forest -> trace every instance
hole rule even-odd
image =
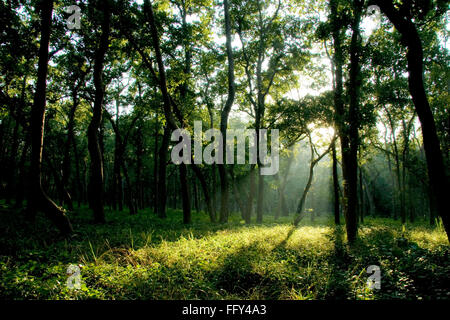
[[[440,0],[0,0],[0,300],[450,300],[450,101],[449,2]]]

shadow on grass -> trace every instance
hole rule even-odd
[[[328,259],[328,263],[331,268],[327,284],[327,289],[324,295],[324,299],[331,300],[341,300],[350,298],[352,295],[352,291],[349,282],[349,267],[352,259],[348,253],[346,244],[344,244],[344,232],[342,226],[335,226],[332,235],[330,235],[333,241],[333,250]]]
[[[245,296],[249,296],[256,291],[258,291],[258,295],[268,299],[276,299],[276,293],[272,289],[278,287],[270,277],[268,277],[258,272],[254,269],[254,265],[261,257],[257,243],[254,243],[243,247],[226,257],[223,264],[220,269],[216,271],[213,277],[217,289],[224,290],[230,295]]]
[[[401,231],[383,227],[374,227],[364,233],[351,248],[351,254],[357,258],[359,263],[366,268],[370,265],[378,265],[381,270],[381,290],[374,289],[372,292],[375,299],[450,299],[450,259],[449,248],[436,248],[432,250],[421,247],[415,242],[408,239],[408,235],[403,235]]]

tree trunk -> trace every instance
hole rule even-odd
[[[136,185],[137,183],[136,190],[136,210],[143,209],[143,183],[142,179],[143,161],[143,156],[144,150],[142,132],[142,124],[139,124],[136,134],[137,135],[136,140],[136,177]]]
[[[190,200],[189,189],[187,181],[187,171],[186,164],[182,163],[179,166],[180,180],[180,184],[182,196],[183,218],[183,223],[186,224],[190,224],[191,222],[191,207]]]
[[[76,174],[75,179],[76,177],[77,196],[78,208],[80,208],[81,204],[82,203],[84,199],[83,194],[83,185],[81,181],[80,160],[79,154],[78,152],[76,140],[73,140],[72,147],[73,145],[73,150],[75,166]]]
[[[198,190],[197,183],[195,179],[193,179],[193,189],[194,207],[197,214],[200,210],[199,207]]]
[[[22,90],[21,95],[20,102],[17,106],[17,110],[15,110],[15,125],[13,130],[12,143],[10,154],[7,176],[7,182],[6,203],[9,204],[15,192],[17,187],[15,182],[16,172],[16,157],[19,145],[19,125],[25,103],[26,83],[26,75],[23,80]]]
[[[158,209],[157,213],[160,218],[166,218],[167,189],[166,182],[167,158],[168,149],[170,137],[170,130],[167,124],[165,125],[163,137],[159,153],[159,165],[158,188]]]
[[[360,222],[362,223],[364,222],[365,208],[365,202],[363,184],[362,179],[363,181],[362,174],[362,169],[360,166],[359,171],[359,196],[360,200],[359,204]]]
[[[375,212],[375,205],[372,193],[370,191],[369,184],[366,180],[364,174],[364,169],[362,169],[362,180],[365,191],[367,197],[369,209],[368,212],[370,216],[374,216]]]
[[[167,155],[171,130],[178,129],[172,112],[171,100],[167,88],[166,75],[161,52],[160,48],[158,32],[155,21],[152,6],[148,0],[144,0],[144,10],[149,22],[151,30],[152,41],[155,53],[159,74],[158,80],[163,99],[163,108],[166,121],[166,126],[164,130],[164,135],[160,151],[160,164],[159,187],[158,215],[162,218],[166,218],[166,176],[165,178],[167,162]]]
[[[263,208],[264,188],[264,177],[261,173],[262,166],[258,166],[258,186],[257,205],[257,215],[256,222],[258,223],[262,223],[263,221]]]
[[[231,25],[228,0],[224,0],[223,4],[224,6],[225,23],[226,45],[226,50],[228,62],[228,95],[227,100],[221,114],[220,130],[222,134],[223,140],[222,149],[224,162],[226,157],[226,132],[228,124],[228,119],[234,99],[235,95],[234,70],[234,60],[232,48]],[[225,165],[223,164],[218,164],[219,174],[221,182],[221,199],[220,216],[219,221],[223,223],[228,221],[228,203],[229,193],[228,178]]]
[[[30,181],[31,185],[31,189],[28,206],[28,212],[31,218],[34,218],[37,210],[43,211],[47,216],[63,234],[70,234],[73,230],[70,221],[61,208],[59,207],[47,196],[42,187],[41,179],[42,175],[42,158],[44,131],[46,100],[46,83],[49,53],[48,51],[49,47],[53,6],[53,1],[42,1],[40,9],[41,21],[41,36],[39,50],[39,57],[37,75],[36,88],[31,118],[31,145],[32,149],[31,156]]]
[[[115,139],[114,164],[113,165],[114,170],[113,189],[113,206],[114,210],[123,211],[123,191],[122,184],[121,163],[123,162],[122,157],[122,153],[120,145],[119,138],[118,134],[116,132]]]
[[[75,115],[78,104],[77,90],[73,88],[72,93],[72,105],[71,109],[69,113],[69,119],[67,127],[67,139],[64,151],[63,162],[62,185],[67,190],[72,168],[71,163],[71,159],[70,154],[72,146],[74,142],[74,133]],[[68,197],[66,204],[71,212],[73,210],[73,206],[72,197]]]
[[[299,202],[297,206],[296,212],[296,216],[294,220],[294,226],[298,226],[298,225],[304,216],[303,211],[304,213],[304,208],[307,196],[312,184],[314,175],[314,168],[319,161],[327,154],[328,154],[331,148],[333,143],[335,143],[334,137],[330,146],[330,147],[315,159],[315,152],[311,137],[309,134],[309,139],[311,154],[309,173],[308,179],[305,187]]]
[[[343,94],[343,67],[344,61],[343,57],[342,38],[343,35],[341,22],[337,20],[338,14],[337,5],[337,1],[331,0],[330,4],[332,23],[333,27],[332,32],[335,52],[334,53],[335,77],[336,84],[334,95],[335,120],[341,144],[342,162],[342,167],[344,190],[343,204],[345,221],[346,221],[347,238],[349,242],[353,242],[356,238],[357,226],[356,199],[356,171],[357,165],[356,161],[357,141],[357,123],[353,123],[357,118],[356,110],[358,101],[356,95],[358,93],[356,80],[359,74],[358,69],[359,61],[357,51],[359,31],[359,19],[353,17],[352,26],[353,31],[351,47],[351,72],[351,89],[349,93],[351,98],[351,105],[349,112],[348,119],[346,119],[346,113],[344,109]],[[346,122],[349,122],[349,128],[347,127]]]
[[[309,170],[309,174],[308,178],[307,183],[304,189],[298,205],[296,211],[296,215],[297,215],[294,221],[294,226],[298,226],[298,225],[304,216],[303,214],[305,202],[306,202],[306,198],[312,184],[313,176],[314,171],[315,161],[311,161]]]
[[[288,158],[288,162],[286,168],[286,170],[284,174],[281,182],[279,182],[279,203],[278,205],[276,217],[283,216],[287,216],[289,215],[289,211],[286,204],[286,200],[285,195],[284,195],[290,170],[292,164],[294,159],[294,155],[289,153]],[[277,174],[278,176],[279,178],[279,174]]]
[[[401,177],[400,158],[398,148],[397,140],[395,134],[396,127],[391,115],[387,108],[385,108],[386,114],[387,114],[391,129],[391,132],[394,149],[394,156],[396,173],[396,177],[397,189],[395,193],[396,194],[400,204],[400,215],[402,224],[406,223],[405,205],[403,199],[403,191],[404,193]]]
[[[203,174],[202,173],[200,168],[196,165],[192,163],[191,166],[192,169],[196,175],[200,182],[205,199],[207,210],[210,217],[210,221],[214,223],[215,221],[216,223],[216,215],[214,210],[211,196],[209,192],[209,187]]]
[[[65,203],[72,203],[71,195],[69,193],[62,183],[62,176],[61,178],[58,172],[53,165],[48,155],[49,154],[44,153],[44,158],[48,166],[48,167],[52,174],[54,178],[55,185],[57,190],[57,194],[61,196],[62,201]],[[69,210],[73,211],[73,206],[70,210],[70,207]]]
[[[27,179],[26,175],[25,164],[27,160],[28,152],[28,150],[30,146],[30,134],[29,129],[28,129],[25,135],[24,144],[22,151],[18,168],[19,168],[19,173],[20,177],[17,188],[15,203],[15,208],[21,208],[23,204],[23,201],[25,197],[25,189],[28,189],[28,185],[24,184]]]
[[[395,179],[391,163],[391,157],[388,149],[387,132],[387,128],[385,124],[385,132],[384,137],[385,145],[386,151],[387,149],[386,155],[388,163],[389,173],[391,180],[392,188],[395,189]],[[397,220],[396,202],[396,198],[394,194],[394,192],[392,192],[391,199],[392,197],[391,206],[391,216],[395,219],[393,220]]]
[[[333,189],[333,200],[334,220],[336,225],[340,225],[340,211],[339,190],[339,182],[338,177],[337,162],[336,149],[335,142],[333,142],[332,145],[331,149],[332,153],[332,167]]]
[[[133,215],[137,213],[137,210],[135,206],[133,194],[133,190],[129,177],[127,168],[124,161],[122,161],[121,164],[124,174],[127,187],[126,197],[130,215]]]
[[[159,157],[158,150],[159,124],[158,119],[158,114],[156,111],[155,122],[156,120],[155,127],[154,148],[154,153],[153,155],[154,159],[153,164],[154,168],[153,173],[153,186],[154,190],[153,195],[153,209],[154,213],[158,212],[159,191],[158,176],[158,161]]]
[[[94,71],[93,75],[94,79],[95,93],[92,119],[88,127],[88,147],[91,160],[90,189],[91,193],[95,193],[95,197],[91,197],[91,203],[94,216],[94,223],[105,223],[104,204],[104,185],[103,162],[102,152],[99,139],[99,131],[102,121],[102,114],[104,94],[103,74],[103,68],[105,56],[109,45],[110,21],[109,0],[103,0],[99,5],[99,9],[103,14],[101,26],[101,34],[99,44],[95,54]]]
[[[250,186],[249,187],[249,194],[247,202],[246,211],[246,217],[245,221],[247,225],[251,223],[251,217],[253,209],[253,201],[256,187],[255,184],[256,174],[255,165],[251,165],[249,176],[250,181],[249,182]]]
[[[245,207],[245,206],[242,200],[239,189],[238,188],[236,178],[235,179],[233,168],[232,170],[231,168],[230,173],[232,180],[232,186],[234,195],[240,211],[241,211],[241,218],[245,221],[246,214]]]
[[[354,12],[354,16],[351,24],[352,34],[350,49],[350,62],[349,93],[350,99],[348,120],[349,126],[348,130],[349,134],[349,149],[345,153],[345,163],[346,179],[345,183],[346,191],[346,204],[345,209],[347,236],[348,241],[351,243],[355,241],[357,236],[357,226],[358,222],[357,215],[358,198],[357,191],[357,157],[359,145],[358,129],[359,125],[359,94],[361,82],[360,75],[360,58],[361,39],[359,26],[362,12],[363,1],[359,0],[354,0],[353,4]]]

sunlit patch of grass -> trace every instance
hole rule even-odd
[[[306,218],[297,229],[292,227],[289,217],[274,221],[273,217],[266,217],[266,223],[258,225],[244,225],[238,215],[232,216],[228,224],[210,224],[206,215],[195,212],[191,226],[181,224],[181,211],[170,211],[166,220],[161,220],[148,211],[135,216],[117,212],[108,214],[108,224],[101,226],[90,224],[90,213],[84,208],[71,218],[78,233],[71,240],[53,239],[46,220],[39,220],[35,229],[40,228],[45,231],[36,238],[30,236],[26,224],[13,235],[7,232],[3,235],[8,253],[0,256],[1,277],[0,284],[0,296],[12,298],[43,299],[292,299],[376,299],[405,298],[409,299],[450,298],[448,294],[450,271],[448,256],[448,244],[442,228],[432,228],[421,225],[407,225],[404,229],[400,223],[385,219],[368,219],[359,228],[359,239],[352,247],[346,243],[345,226],[336,227],[324,216],[312,223]],[[66,288],[66,268],[72,263],[81,265],[82,287],[79,291]],[[367,289],[367,267],[372,264],[380,266],[382,273],[382,290]]]
[[[421,247],[429,249],[434,249],[440,246],[448,246],[448,239],[446,234],[442,230],[419,227],[409,230],[408,234],[408,238],[412,241],[417,243]]]

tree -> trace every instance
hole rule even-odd
[[[325,151],[320,154],[317,151],[311,137],[311,133],[308,129],[307,134],[308,138],[310,147],[311,155],[309,171],[308,179],[301,196],[297,206],[296,212],[296,216],[293,222],[294,226],[299,226],[298,225],[304,216],[303,211],[304,213],[304,208],[307,196],[312,184],[314,175],[314,168],[324,156],[328,154],[335,143],[335,136],[329,146]]]
[[[331,145],[332,161],[332,173],[333,195],[333,202],[334,220],[336,225],[340,225],[340,204],[339,185],[339,181],[338,174],[337,165],[336,145],[334,140]]]
[[[227,76],[228,80],[228,96],[224,107],[221,113],[220,129],[224,141],[222,144],[222,150],[223,158],[225,158],[226,150],[226,132],[228,124],[228,119],[235,96],[236,87],[234,81],[234,60],[232,46],[230,13],[228,0],[224,0],[225,31],[226,37],[226,50],[228,62],[228,72]],[[228,221],[228,208],[229,194],[228,177],[225,165],[220,163],[218,166],[221,183],[221,197],[220,216],[219,220],[223,223]]]
[[[360,65],[361,46],[360,39],[360,23],[364,1],[356,0],[352,2],[351,9],[354,13],[350,16],[346,11],[342,9],[342,4],[337,0],[332,0],[329,2],[330,14],[329,18],[334,50],[333,60],[334,72],[334,96],[335,122],[341,143],[342,163],[344,190],[343,206],[346,223],[347,236],[348,242],[355,242],[357,234],[357,205],[358,201],[357,190],[357,154],[359,142],[358,136],[359,120],[359,92],[361,84]],[[350,58],[348,91],[349,101],[348,111],[345,107],[343,78],[344,56],[343,42],[346,28],[349,23],[352,34],[349,52]]]
[[[29,197],[29,201],[27,210],[31,218],[34,218],[37,210],[43,211],[47,216],[63,234],[70,234],[73,230],[71,224],[63,210],[59,207],[47,196],[42,187],[41,181],[42,173],[42,159],[45,117],[46,103],[46,84],[48,64],[50,35],[51,31],[53,5],[53,1],[41,1],[36,9],[40,12],[41,21],[40,25],[41,29],[41,33],[36,87],[31,117],[31,162],[30,175],[31,191]]]
[[[446,198],[450,191],[448,179],[438,138],[434,119],[425,90],[423,74],[423,51],[422,42],[418,32],[416,24],[413,19],[417,18],[422,21],[430,11],[431,7],[429,2],[422,3],[418,1],[408,1],[400,6],[395,6],[391,0],[377,0],[373,2],[379,6],[382,11],[388,18],[402,36],[402,41],[407,50],[406,54],[408,65],[407,69],[409,74],[408,81],[410,93],[419,119],[421,124],[424,145],[431,188],[435,194],[437,210],[442,219],[445,230],[450,242],[450,229],[449,206]]]
[[[260,1],[252,2],[243,1],[233,8],[233,16],[236,24],[236,28],[241,44],[241,52],[239,62],[240,68],[245,75],[238,86],[242,87],[242,91],[238,92],[240,101],[244,100],[247,108],[243,108],[254,120],[254,128],[261,129],[266,127],[265,118],[268,97],[277,99],[290,89],[288,85],[298,80],[293,70],[302,70],[307,62],[310,54],[302,49],[310,47],[310,41],[308,37],[311,27],[311,21],[305,22],[290,14],[280,15],[284,5],[281,1],[264,3]],[[250,190],[248,202],[247,215],[251,214],[254,197],[258,189],[256,204],[257,222],[261,223],[263,218],[264,176],[260,174],[263,164],[259,155],[259,146],[261,138],[257,129],[256,134],[258,181],[258,188],[255,184],[256,180],[255,164],[251,166],[250,175]],[[250,222],[250,216],[246,219]]]
[[[110,5],[109,0],[97,1],[97,10],[102,13],[100,41],[96,51],[93,72],[95,91],[93,111],[93,115],[88,128],[88,147],[91,159],[90,191],[95,192],[96,196],[91,198],[91,204],[94,215],[94,221],[97,223],[105,223],[104,204],[104,180],[102,151],[100,145],[98,130],[99,131],[102,120],[102,116],[104,96],[103,69],[106,54],[109,45],[110,23]]]

